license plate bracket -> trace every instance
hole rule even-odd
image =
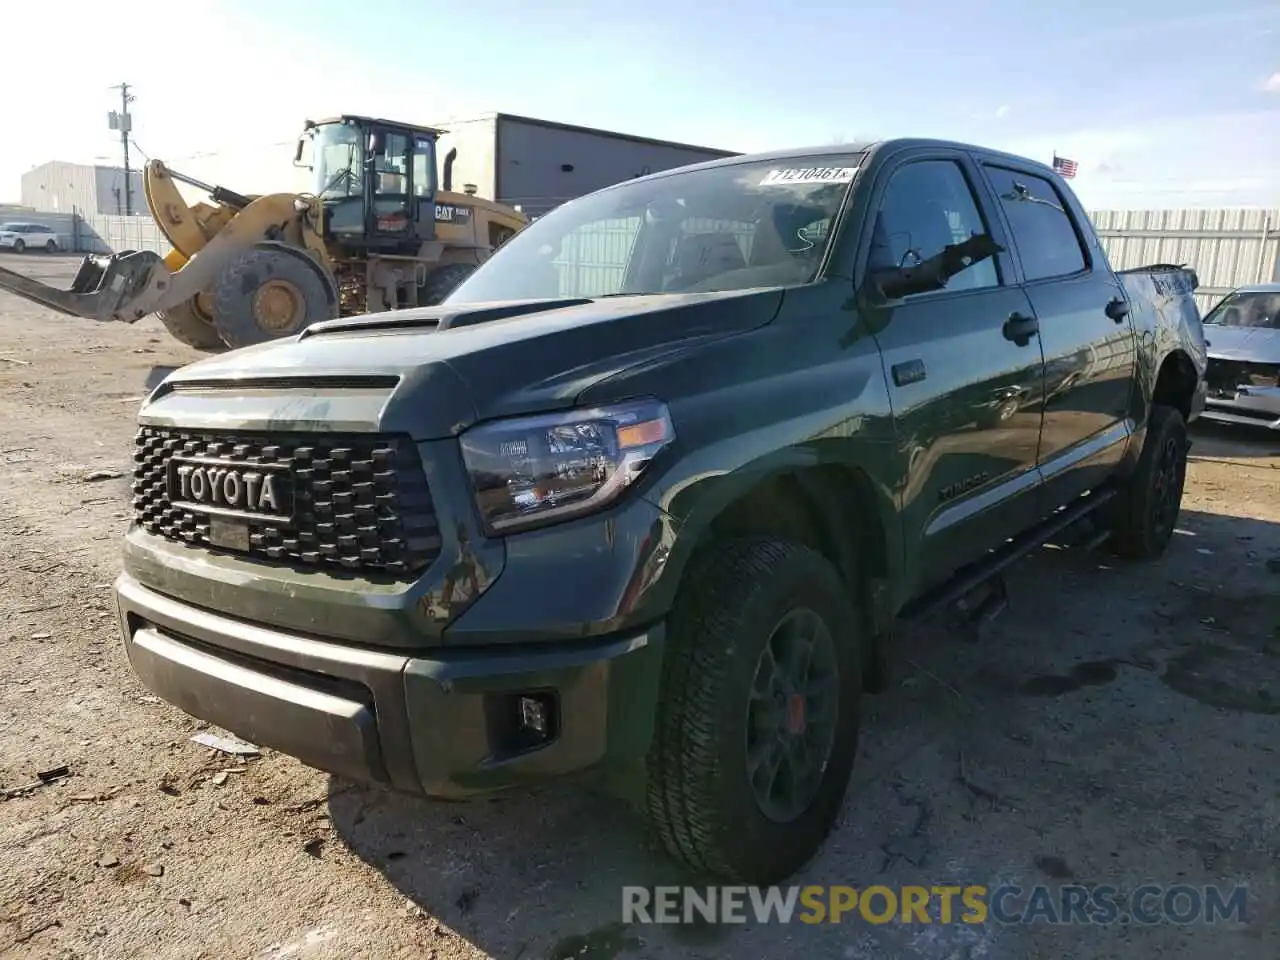
[[[246,521],[215,516],[209,516],[209,545],[219,548],[243,552],[248,552],[250,548],[250,530],[249,525]]]

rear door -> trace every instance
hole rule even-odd
[[[874,305],[860,298],[860,306],[882,352],[905,481],[899,493],[908,574],[919,588],[930,586],[1033,522],[1038,515],[1036,458],[1039,439],[1043,365],[1031,307],[1019,284],[1011,259],[1005,253],[972,264],[950,280],[946,288]],[[857,280],[863,290],[865,278],[898,266],[910,266],[976,234],[990,233],[1000,245],[1008,247],[1000,220],[984,203],[975,163],[960,151],[927,148],[910,152],[877,173]],[[1020,327],[1031,332],[1010,338]]]
[[[1090,489],[1109,475],[1124,454],[1135,424],[1131,410],[1137,349],[1123,289],[1109,266],[1085,214],[1069,190],[1062,189],[1051,174],[1001,158],[983,163],[988,182],[1017,249],[1026,291],[1038,320],[1045,361],[1045,403],[1038,458],[1048,504],[1061,504]]]

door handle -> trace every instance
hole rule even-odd
[[[1015,312],[1009,315],[1003,326],[1004,337],[1019,346],[1026,346],[1039,331],[1038,319]]]
[[[1129,304],[1123,299],[1118,297],[1110,300],[1105,307],[1105,312],[1107,316],[1117,323],[1122,322],[1129,313]]]

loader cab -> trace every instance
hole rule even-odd
[[[413,253],[426,241],[435,239],[437,177],[435,152],[439,131],[364,117],[346,116],[308,124],[294,160],[300,162],[309,139],[314,194],[322,201],[325,211],[324,237],[344,247],[382,253]]]

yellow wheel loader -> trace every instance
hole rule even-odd
[[[294,161],[313,170],[314,193],[247,196],[185,176],[153,160],[144,169],[145,198],[152,216],[173,249],[164,257],[146,250],[85,257],[69,289],[64,291],[0,267],[0,288],[67,314],[105,321],[133,322],[155,312],[176,340],[212,353],[294,334],[323,319],[435,304],[529,221],[516,209],[451,189],[451,168],[457,151],[449,152],[438,184],[436,154],[439,130],[366,117],[347,115],[306,124]],[[207,192],[212,203],[187,204],[177,185],[181,182]],[[312,149],[309,164],[301,159],[308,143]]]

